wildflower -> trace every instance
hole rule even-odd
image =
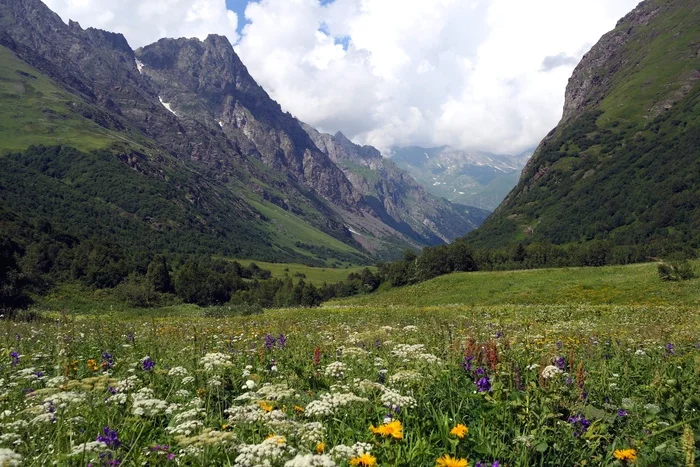
[[[614,450],[614,457],[619,460],[632,462],[636,461],[637,457],[637,452],[633,449],[624,449],[620,450]]]
[[[487,374],[480,379],[478,380],[476,384],[479,392],[489,392],[491,389],[491,383],[489,378]]]
[[[566,362],[564,358],[564,357],[559,356],[561,357],[557,357],[554,361],[555,366],[561,370],[563,370],[562,371],[566,369]]]
[[[114,366],[114,362],[113,355],[106,351],[102,353],[102,357],[101,366],[103,370],[107,370],[112,368]]]
[[[392,437],[396,439],[403,439],[403,427],[400,421],[395,420],[385,424],[381,425],[378,427],[371,426],[370,429],[372,433],[380,435],[384,437]]]
[[[150,356],[146,356],[141,362],[142,368],[145,371],[151,371],[153,370],[155,366],[155,362],[152,360]]]
[[[627,411],[622,409],[618,409],[618,414],[617,412],[618,417],[624,417],[628,415],[628,413]]]
[[[436,460],[436,467],[468,467],[468,460],[461,458],[452,457],[446,454],[442,457]]]
[[[574,436],[578,437],[585,433],[588,429],[591,423],[590,421],[586,419],[583,415],[576,415],[569,418],[568,421],[574,428]]]
[[[542,373],[542,377],[545,379],[549,379],[554,377],[562,373],[562,371],[559,367],[552,365],[548,365],[543,369]]]
[[[287,336],[283,335],[285,334],[280,334],[277,339],[278,344],[279,348],[283,348],[282,349],[286,347],[287,340]]]
[[[318,366],[318,365],[320,362],[321,355],[320,348],[315,346],[313,358],[313,362],[314,366]]]
[[[118,435],[117,431],[111,429],[108,426],[103,429],[103,434],[98,436],[95,440],[103,443],[112,449],[117,449],[121,444]]]
[[[675,345],[672,343],[667,343],[665,347],[666,351],[668,355],[675,355]]]
[[[695,439],[693,430],[689,425],[685,425],[683,434],[681,438],[681,444],[683,451],[685,454],[685,466],[695,466]]]
[[[19,364],[21,355],[17,352],[16,351],[12,351],[10,354],[10,355],[12,362],[12,366],[16,366]]]
[[[304,411],[305,411],[303,407],[296,405],[292,408],[297,412],[300,413],[304,413]]]
[[[259,401],[258,404],[260,408],[266,412],[271,412],[274,408],[274,406],[265,401]]]
[[[99,367],[94,359],[91,359],[87,360],[87,365],[88,369],[94,372],[99,370]]]
[[[463,424],[457,424],[456,426],[451,429],[450,434],[462,439],[466,436],[469,430],[468,427]]]
[[[354,466],[367,467],[371,467],[376,466],[376,458],[368,453],[364,453],[358,457],[350,459],[350,465]]]
[[[272,335],[268,334],[265,337],[265,344],[264,344],[266,349],[269,350],[276,345],[276,340]]]
[[[321,442],[318,442],[316,446],[316,452],[319,454],[323,454],[325,451],[326,447],[325,443]]]

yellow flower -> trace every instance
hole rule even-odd
[[[261,409],[267,412],[271,412],[274,408],[273,405],[272,405],[265,401],[259,401],[258,404]]]
[[[436,464],[437,467],[468,467],[468,460],[461,458],[454,458],[446,454],[442,458],[437,459]]]
[[[360,456],[350,459],[350,465],[354,466],[367,467],[372,467],[376,466],[376,458],[371,455],[367,453],[365,453]]]
[[[462,439],[466,436],[469,430],[468,427],[462,424],[457,424],[456,426],[451,429],[450,434]]]
[[[325,443],[321,442],[319,442],[316,447],[316,452],[319,454],[323,454],[325,451],[326,446]]]
[[[385,437],[392,437],[396,439],[403,439],[403,428],[401,422],[397,420],[394,420],[389,423],[381,425],[378,427],[371,426],[370,429],[374,434],[378,434]]]
[[[303,407],[296,405],[292,408],[297,412],[302,413],[305,411]]]
[[[633,449],[625,449],[621,450],[614,450],[614,457],[619,460],[632,462],[636,461],[637,457],[637,452]]]
[[[98,370],[99,368],[99,367],[94,359],[91,359],[87,360],[87,365],[90,370],[93,371],[93,372]]]

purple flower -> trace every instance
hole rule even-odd
[[[561,357],[557,357],[554,361],[555,365],[561,370],[564,371],[566,368],[566,362],[564,358],[564,357],[559,356]]]
[[[20,357],[21,357],[19,353],[15,351],[10,352],[10,356],[12,360],[12,366],[16,366],[18,365],[20,361]]]
[[[105,444],[111,449],[117,449],[121,445],[121,441],[119,439],[118,434],[116,430],[113,430],[108,426],[103,429],[103,434],[99,435],[95,440]]]
[[[108,386],[108,389],[107,389],[110,394],[113,395],[117,393],[117,389],[112,386]]]
[[[110,369],[114,366],[114,362],[113,355],[106,351],[102,353],[102,361],[101,365],[103,369]]]
[[[473,356],[466,357],[465,355],[462,365],[463,369],[467,372],[471,372],[472,370],[472,363],[471,363],[474,358]]]
[[[278,337],[277,342],[278,340],[278,346],[281,348],[286,348],[287,338],[284,334],[280,334]]]
[[[591,422],[584,417],[584,416],[579,414],[569,418],[568,421],[574,429],[574,434],[573,432],[574,437],[578,437],[585,433],[588,429],[591,423]]]
[[[495,335],[495,336],[497,339],[502,337],[502,335],[503,335],[501,331],[497,331]]]
[[[573,378],[571,376],[567,376],[566,379],[566,385],[569,386],[573,384]]]
[[[267,350],[269,350],[276,345],[276,340],[273,336],[268,333],[265,337],[265,344],[264,344]]]
[[[675,355],[675,345],[671,343],[667,343],[665,347],[666,351],[668,355]]]
[[[145,371],[152,371],[154,368],[156,364],[151,358],[149,355],[142,360],[142,369]]]
[[[489,392],[491,389],[491,383],[489,378],[487,374],[480,379],[478,380],[476,384],[479,392]]]
[[[628,416],[628,412],[622,409],[618,409],[618,417],[623,417]]]

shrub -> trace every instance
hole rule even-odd
[[[689,280],[695,278],[696,274],[691,264],[686,260],[681,260],[677,259],[675,260],[659,262],[657,270],[660,278],[663,281],[678,281]]]

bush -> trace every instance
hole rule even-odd
[[[132,275],[114,289],[115,294],[117,298],[123,301],[132,307],[145,308],[156,306],[161,303],[161,296],[145,278],[141,276]]]
[[[669,261],[662,261],[659,263],[657,268],[659,276],[662,281],[680,281],[689,280],[695,278],[696,274],[691,264],[686,260],[673,260]]]

